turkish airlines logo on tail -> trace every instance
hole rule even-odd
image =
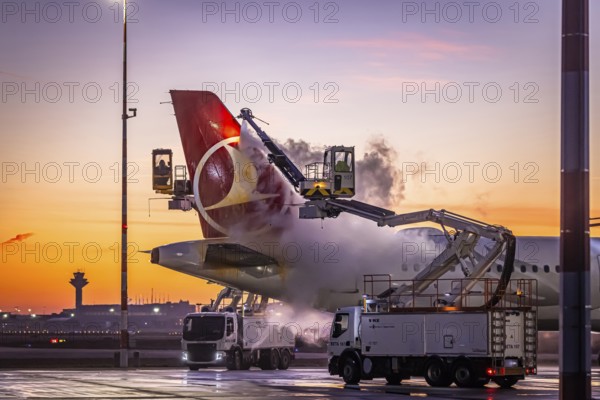
[[[263,200],[279,196],[279,194],[266,194],[257,192],[257,179],[247,179],[250,177],[258,177],[258,172],[256,167],[249,157],[239,150],[230,145],[234,143],[239,143],[240,137],[236,136],[224,139],[214,145],[203,155],[198,164],[193,182],[193,191],[196,204],[199,212],[206,222],[215,229],[228,236],[229,230],[210,217],[207,211]],[[228,153],[234,167],[234,178],[230,189],[227,195],[221,200],[215,204],[207,207],[203,205],[200,196],[199,180],[206,165],[211,156],[223,147]],[[261,231],[266,228],[262,228],[257,231]]]

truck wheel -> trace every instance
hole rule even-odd
[[[271,370],[276,370],[279,364],[279,359],[280,359],[278,351],[274,349],[270,349],[269,360],[269,369]]]
[[[264,370],[273,370],[277,368],[279,364],[279,357],[278,353],[275,349],[271,349],[261,354],[260,363],[260,368]]]
[[[356,361],[351,357],[346,357],[343,362],[342,369],[342,376],[344,380],[347,384],[358,384],[360,380],[360,370],[358,365]]]
[[[463,388],[468,387],[474,387],[478,380],[470,362],[466,360],[462,360],[457,362],[454,366],[452,375],[456,385]]]
[[[268,370],[269,368],[269,358],[265,351],[261,351],[260,356],[258,359],[258,366],[263,370]]]
[[[500,386],[502,388],[506,389],[510,388],[519,381],[519,378],[511,376],[507,377],[498,377],[492,378],[493,382]]]
[[[242,355],[240,350],[236,349],[228,360],[227,363],[226,368],[229,370],[238,370],[242,369]]]
[[[291,360],[291,356],[288,350],[285,349],[281,351],[279,363],[278,368],[281,370],[287,370],[289,367]]]
[[[243,357],[242,355],[242,359],[241,370],[249,370],[253,362],[252,354],[247,354],[247,357]]]
[[[443,361],[437,358],[431,358],[427,363],[425,367],[425,371],[424,375],[425,379],[430,386],[435,387],[445,387],[449,386],[452,382],[452,380]]]
[[[390,375],[385,376],[385,378],[388,384],[393,385],[400,385],[402,380],[402,376],[399,374],[395,373]]]

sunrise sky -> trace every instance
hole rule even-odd
[[[303,139],[315,145],[355,145],[360,155],[371,137],[382,137],[397,150],[397,167],[405,172],[404,199],[394,208],[400,212],[432,207],[447,209],[509,227],[518,235],[559,235],[560,48],[560,0],[478,2],[416,1],[316,1],[235,2],[143,0],[129,3],[129,55],[130,107],[138,107],[138,117],[129,121],[129,152],[131,168],[129,207],[129,238],[135,251],[148,250],[160,244],[202,238],[196,214],[166,211],[166,201],[152,201],[150,217],[147,199],[155,197],[150,184],[150,155],[152,148],[173,148],[176,163],[184,163],[175,118],[168,93],[169,89],[205,89],[215,91],[234,114],[244,106],[269,123],[268,132],[278,139]],[[75,270],[83,269],[91,283],[84,289],[84,304],[117,303],[119,299],[120,182],[122,15],[119,3],[108,0],[72,2],[3,1],[0,28],[0,77],[2,81],[1,131],[0,230],[1,253],[0,310],[50,312],[74,306],[73,288],[67,283]],[[206,302],[219,288],[149,263],[148,254],[133,252],[130,263],[129,297],[149,299],[151,291],[162,299]],[[590,1],[590,107],[592,216],[600,216],[600,114],[598,110],[600,99],[600,3]]]

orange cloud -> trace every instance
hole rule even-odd
[[[14,237],[8,240],[1,243],[2,244],[4,244],[16,242],[20,242],[24,240],[25,240],[33,235],[33,233],[29,232],[31,233],[18,234]]]
[[[491,48],[487,46],[464,43],[428,37],[424,35],[415,33],[408,33],[404,34],[396,34],[391,37],[380,37],[365,39],[355,39],[333,40],[321,42],[324,46],[329,46],[356,49],[366,49],[376,54],[380,54],[382,51],[397,50],[402,50],[412,57],[417,57],[421,60],[439,60],[454,56],[458,56],[467,57],[473,59],[481,59],[486,55],[491,54]]]
[[[6,71],[0,70],[0,75],[4,75],[15,78],[27,80],[32,80],[33,78]]]

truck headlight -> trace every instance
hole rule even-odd
[[[225,352],[221,351],[217,351],[216,354],[216,359],[217,361],[221,360],[225,358]]]
[[[188,361],[188,353],[186,352],[182,352],[182,361]]]

